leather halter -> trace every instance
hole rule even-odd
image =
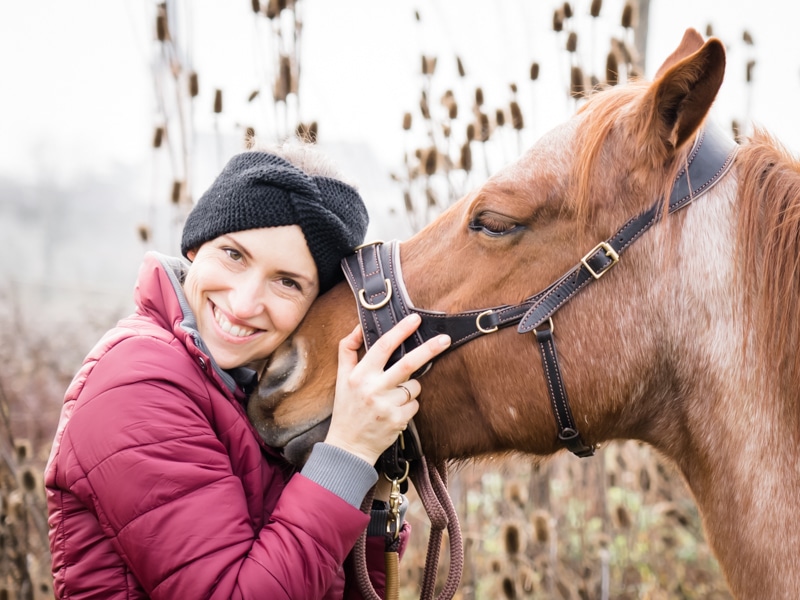
[[[518,333],[534,332],[540,349],[560,442],[579,457],[593,456],[594,447],[584,443],[575,425],[562,379],[553,336],[553,314],[587,285],[600,278],[618,263],[624,251],[662,216],[664,201],[660,198],[647,210],[625,223],[614,235],[598,244],[582,258],[580,262],[547,288],[516,305],[503,305],[451,314],[416,308],[409,298],[402,275],[398,241],[374,242],[357,248],[354,254],[343,259],[342,268],[356,298],[365,342],[367,348],[405,316],[416,312],[422,319],[420,326],[390,358],[390,365],[429,339],[443,333],[450,335],[452,342],[448,352],[469,341],[518,323]],[[669,197],[668,214],[678,211],[711,189],[727,172],[732,164],[738,145],[716,125],[709,123],[697,135],[684,167],[677,175]],[[391,478],[397,471],[402,477],[406,460],[412,460],[420,455],[418,440],[411,440],[414,447],[411,455],[402,453],[397,443],[385,453],[381,463]],[[413,376],[418,376],[431,367],[430,363]]]

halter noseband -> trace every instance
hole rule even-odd
[[[450,351],[467,342],[516,323],[518,333],[534,332],[539,345],[560,442],[578,457],[594,455],[594,447],[584,443],[575,425],[562,379],[553,336],[553,314],[588,284],[600,278],[618,263],[624,251],[662,216],[663,200],[659,199],[650,208],[626,223],[610,238],[598,244],[564,275],[542,291],[515,305],[504,305],[452,314],[416,308],[409,298],[402,275],[397,241],[370,243],[357,248],[354,254],[343,259],[342,266],[347,280],[356,297],[361,325],[367,348],[405,316],[416,312],[422,319],[420,326],[391,356],[388,364],[393,364],[405,354],[435,336],[444,333],[451,336]],[[670,194],[668,214],[683,208],[714,186],[727,172],[732,164],[738,145],[718,127],[709,123],[697,136],[683,168],[677,175]],[[389,477],[406,469],[405,461],[421,456],[418,440],[411,439],[411,454],[400,452],[399,443],[388,449],[380,461]],[[430,363],[413,376],[418,376],[431,367]]]

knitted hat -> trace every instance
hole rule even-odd
[[[205,243],[227,233],[257,228],[299,225],[318,270],[321,294],[343,277],[339,262],[364,240],[368,223],[368,215],[362,198],[354,188],[334,178],[308,174],[281,157],[266,152],[249,151],[233,157],[193,208],[185,222],[180,249],[185,256]]]

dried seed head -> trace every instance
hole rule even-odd
[[[191,98],[196,97],[199,93],[199,86],[198,75],[195,71],[191,71],[189,75],[188,84],[189,82],[189,94]]]
[[[606,61],[606,80],[607,84],[613,86],[618,84],[619,80],[619,67],[616,54],[612,51],[608,53]]]
[[[504,548],[506,553],[510,556],[514,556],[520,553],[524,548],[524,540],[522,530],[515,524],[507,524],[503,532]]]
[[[249,103],[251,102],[259,96],[260,92],[258,89],[254,89],[249,95],[247,101]]]
[[[215,93],[213,108],[213,112],[217,114],[221,113],[223,105],[222,102],[222,90],[216,88]]]
[[[510,83],[509,85],[510,89],[513,94],[516,94],[518,90],[516,83]]]
[[[531,81],[535,81],[537,80],[539,76],[540,66],[538,62],[532,62],[530,68],[530,79]]]
[[[629,0],[624,6],[621,19],[621,23],[622,27],[626,28],[630,28],[634,26],[634,8],[632,3]]]
[[[150,229],[148,225],[144,224],[140,224],[137,228],[137,232],[141,242],[146,243],[150,240]]]
[[[412,116],[410,112],[406,112],[403,116],[402,126],[403,130],[407,131],[411,129],[412,121]]]
[[[153,142],[153,148],[160,148],[163,142],[164,132],[165,132],[164,127],[159,126],[155,129],[154,133]]]
[[[458,115],[458,106],[457,102],[453,101],[448,107],[448,116],[452,121],[452,119],[456,119]]]
[[[464,67],[461,58],[457,56],[456,58],[457,64],[457,68],[459,76],[463,78],[466,75]]]
[[[516,130],[520,130],[524,128],[524,122],[523,117],[520,106],[516,101],[512,101],[509,106],[512,127]]]
[[[159,42],[163,42],[169,40],[169,33],[167,17],[165,9],[161,6],[159,6],[156,18],[156,37]]]
[[[590,15],[593,17],[598,17],[601,11],[602,5],[602,0],[592,0],[590,11]]]
[[[475,105],[478,107],[482,106],[484,102],[484,98],[483,91],[481,87],[477,87],[475,91]]]
[[[261,9],[259,0],[251,0],[251,7],[254,13],[259,13]]]
[[[705,32],[706,37],[711,37],[714,35],[712,23],[708,23],[706,27]]]
[[[434,207],[438,205],[437,197],[435,192],[432,188],[428,187],[426,190],[426,198],[428,207]]]
[[[171,195],[171,200],[173,204],[179,204],[181,197],[182,186],[182,182],[176,179],[173,183]]]
[[[585,92],[584,78],[582,69],[578,66],[572,66],[571,69],[570,95],[574,98],[579,98],[583,96]]]
[[[34,467],[28,466],[22,469],[19,474],[20,480],[20,486],[23,491],[30,493],[38,490],[38,482],[41,480],[42,476]]]
[[[415,10],[415,19],[417,22],[421,22],[421,16],[418,10]]]
[[[495,573],[499,573],[501,570],[502,566],[500,562],[500,561],[495,559],[491,562],[491,566],[490,567],[492,572]]]
[[[573,31],[569,33],[566,45],[566,50],[571,53],[575,52],[577,48],[578,36],[576,32]]]
[[[490,121],[488,115],[484,113],[479,113],[478,117],[479,123],[479,141],[484,142],[488,141],[490,137],[491,133]]]
[[[740,140],[741,128],[740,124],[738,120],[734,119],[731,124],[731,128],[734,139],[738,141]]]
[[[754,41],[749,31],[744,29],[743,33],[742,38],[745,44],[749,45],[753,45]]]
[[[467,125],[466,134],[466,139],[469,141],[473,141],[476,139],[475,132],[475,127],[474,123],[470,123]]]
[[[559,32],[563,30],[563,26],[564,16],[563,7],[555,10],[553,16],[553,23],[552,27],[555,32]]]
[[[563,7],[564,16],[567,20],[573,16],[573,12],[571,4],[568,2],[564,2]]]
[[[651,486],[651,479],[649,471],[646,467],[641,467],[639,474],[639,484],[642,491],[649,491]]]
[[[468,141],[461,146],[460,152],[459,163],[459,168],[465,170],[463,171],[470,172],[472,169],[472,164],[471,147]]]
[[[502,581],[502,585],[503,595],[507,600],[516,600],[517,596],[516,589],[516,585],[514,581],[509,577],[504,577]]]
[[[422,71],[424,75],[433,75],[435,72],[437,61],[437,57],[433,56],[422,56]]]
[[[423,162],[423,166],[425,174],[429,176],[435,174],[437,165],[437,159],[438,153],[435,147],[431,147],[423,153],[424,158]]]
[[[449,124],[443,123],[442,126],[442,131],[443,135],[446,139],[450,138],[451,134],[451,128]]]
[[[25,438],[16,440],[14,450],[17,464],[23,464],[27,461],[32,458],[33,454],[32,444],[30,440]]]
[[[755,60],[752,59],[747,62],[746,67],[746,83],[751,83],[753,79],[753,73],[755,65]]]
[[[265,13],[268,19],[273,19],[278,16],[283,9],[286,8],[286,0],[268,0],[268,4],[265,10]]]
[[[455,102],[455,98],[452,90],[448,89],[443,94],[440,101],[442,105],[446,107],[450,105],[451,103]]]
[[[505,114],[503,110],[504,109],[497,108],[495,114],[495,122],[498,127],[503,127],[505,123]]]
[[[534,529],[536,540],[540,543],[547,543],[550,537],[550,518],[549,514],[543,511],[537,511],[532,517],[532,522]]]
[[[625,529],[631,528],[632,521],[629,513],[627,509],[623,505],[619,505],[616,509],[616,519],[618,524],[620,528]]]

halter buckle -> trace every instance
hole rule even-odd
[[[619,255],[610,244],[604,241],[598,244],[588,253],[581,259],[581,263],[589,272],[595,280],[600,278],[604,274],[619,261]],[[606,256],[611,260],[611,262],[603,266],[596,271],[590,266],[588,261],[601,250],[604,251]]]
[[[384,307],[388,303],[391,298],[392,292],[391,281],[388,278],[384,280],[385,288],[385,298],[381,301],[375,304],[370,304],[366,299],[366,294],[365,289],[359,289],[358,296],[361,306],[368,310],[377,310]]]

